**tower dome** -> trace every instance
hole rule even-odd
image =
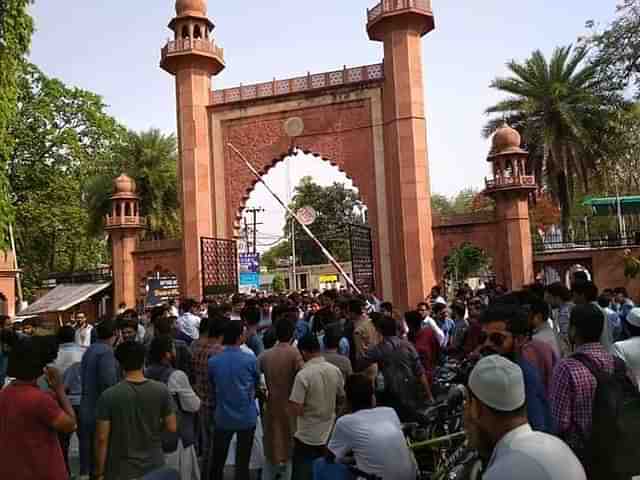
[[[520,133],[511,127],[505,122],[502,126],[497,129],[492,139],[492,145],[489,157],[490,159],[496,156],[512,154],[525,154],[526,152],[520,146],[522,141]]]
[[[178,16],[186,16],[190,15],[197,16],[206,16],[207,12],[207,5],[206,0],[176,0],[176,12]]]
[[[123,173],[113,181],[113,188],[114,194],[130,194],[135,195],[137,186],[135,182],[132,178],[127,175]]]

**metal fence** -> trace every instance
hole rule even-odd
[[[202,285],[203,291],[203,297],[214,295],[232,294],[238,292],[238,261],[237,242],[233,240],[210,238],[201,238]]]
[[[543,253],[552,251],[603,248],[610,248],[632,246],[636,246],[640,245],[640,231],[637,231],[622,237],[614,232],[606,236],[594,238],[579,237],[579,236],[564,238],[561,233],[534,237],[533,244],[535,253]]]

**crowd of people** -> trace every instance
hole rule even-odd
[[[516,293],[497,287],[474,291],[465,284],[448,301],[439,286],[411,311],[399,313],[392,304],[342,291],[298,292],[286,296],[236,295],[228,301],[200,303],[190,299],[158,306],[143,314],[122,305],[117,316],[90,326],[82,314],[58,330],[56,338],[34,335],[35,319],[15,328],[1,318],[0,381],[8,384],[0,393],[0,478],[62,480],[71,477],[70,447],[72,435],[77,434],[80,460],[78,479],[116,480],[143,479],[223,480],[226,470],[234,469],[236,479],[290,480],[365,479],[416,480],[419,470],[403,432],[403,423],[413,422],[424,407],[439,401],[432,387],[438,369],[449,362],[473,362],[465,389],[464,422],[468,440],[484,461],[484,479],[629,479],[640,472],[637,442],[621,443],[637,434],[639,413],[606,408],[637,398],[640,381],[640,311],[623,288],[601,291],[579,272],[568,289],[564,284],[532,285]]]

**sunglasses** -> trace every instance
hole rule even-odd
[[[469,303],[470,308],[471,307],[481,307],[483,305],[481,301],[473,301]]]
[[[511,334],[502,333],[498,332],[489,333],[482,331],[479,336],[479,341],[481,345],[486,343],[488,339],[492,344],[498,347],[502,347],[505,342],[511,335]]]

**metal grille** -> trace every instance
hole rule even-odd
[[[203,297],[214,295],[232,294],[238,292],[238,268],[237,245],[237,241],[211,238],[201,238],[201,251],[202,273]]]
[[[371,228],[364,225],[349,224],[348,229],[351,253],[353,280],[356,285],[361,289],[363,293],[373,293],[375,290],[375,275]]]

